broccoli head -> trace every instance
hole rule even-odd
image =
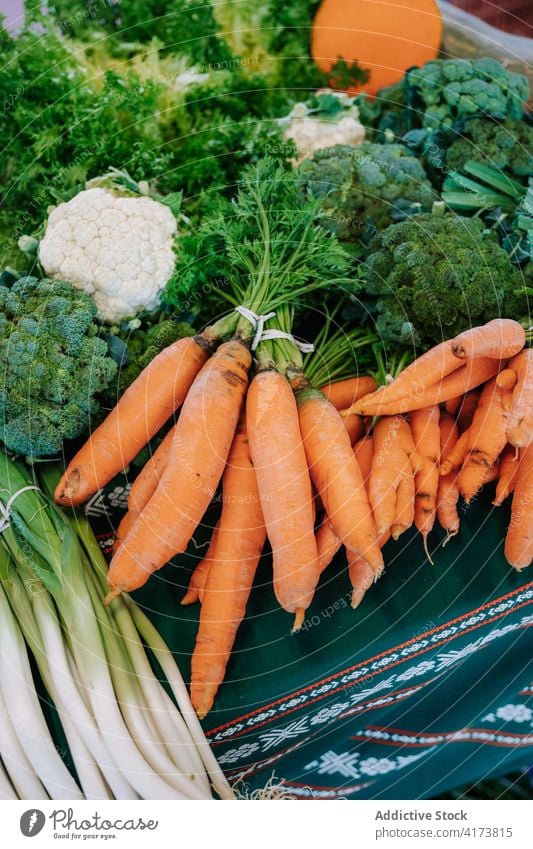
[[[61,450],[63,440],[76,438],[87,428],[91,415],[98,410],[97,394],[106,388],[116,373],[116,363],[109,357],[107,343],[99,337],[99,328],[95,322],[96,306],[90,296],[75,289],[67,282],[22,276],[9,288],[0,286],[0,361],[2,369],[2,386],[0,390],[0,438],[8,450],[17,454],[35,457],[55,454]]]
[[[533,127],[523,121],[511,119],[501,123],[485,118],[474,118],[466,122],[461,137],[452,142],[446,153],[446,164],[449,169],[461,171],[465,163],[471,160],[489,165],[494,168],[508,173],[515,177],[522,178],[533,176]]]
[[[405,76],[405,87],[414,89],[420,101],[420,107],[423,113],[422,125],[427,128],[450,128],[459,119],[479,113],[515,119],[521,119],[529,94],[529,84],[526,76],[509,71],[496,58],[432,60],[421,67],[411,69]]]
[[[362,284],[366,295],[377,296],[377,330],[388,340],[408,344],[432,344],[453,336],[470,327],[503,315],[519,320],[527,311],[527,303],[520,277],[494,234],[484,231],[482,221],[451,215],[421,214],[389,227],[371,243],[366,265],[366,278]]]
[[[357,241],[369,231],[382,228],[412,212],[430,210],[435,197],[420,161],[404,146],[397,144],[379,144],[366,142],[356,147],[338,145],[316,153],[312,158],[304,161],[298,169],[302,187],[307,196],[319,200],[322,225],[344,242]]]

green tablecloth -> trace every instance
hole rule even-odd
[[[294,795],[303,798],[422,798],[435,796],[459,784],[510,771],[533,759],[533,586],[531,569],[519,575],[506,564],[502,549],[509,508],[491,508],[492,486],[469,507],[462,510],[460,535],[434,552],[434,567],[425,559],[420,539],[412,532],[385,547],[386,573],[355,612],[349,606],[350,589],[343,556],[339,556],[323,577],[301,633],[290,635],[291,617],[277,607],[270,582],[270,559],[264,555],[249,605],[249,613],[240,630],[225,681],[204,727],[221,765],[232,782],[241,778],[251,790],[265,786],[274,773]],[[159,572],[135,596],[166,639],[188,681],[199,608],[182,608],[178,603],[207,538],[207,529],[199,531],[190,552]],[[118,478],[87,507],[104,549],[109,541],[109,530],[121,515],[127,494],[124,478]],[[435,530],[430,541],[434,547],[444,536]],[[206,518],[206,525],[214,525],[215,509]]]

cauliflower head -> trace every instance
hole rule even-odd
[[[73,286],[91,295],[96,303],[98,316],[104,323],[115,323],[134,316],[141,311],[154,309],[158,306],[160,293],[172,275],[175,263],[174,240],[177,228],[176,219],[169,207],[149,197],[123,195],[111,189],[95,187],[83,190],[70,200],[59,205],[50,213],[44,235],[39,246],[39,260],[46,274],[51,278],[69,280]]]
[[[367,229],[383,228],[412,211],[425,211],[430,209],[436,197],[419,160],[404,145],[363,142],[359,147],[337,146],[315,154],[312,159],[304,161],[299,168],[302,187],[306,194],[319,201],[322,214],[321,224],[344,242],[358,241]]]
[[[98,335],[99,329],[95,322],[96,308],[92,298],[61,281],[21,277],[10,288],[0,285],[0,362],[3,378],[0,394],[0,438],[8,450],[18,454],[36,457],[59,453],[63,440],[77,438],[87,429],[91,416],[99,410],[97,396],[108,387],[116,374],[117,366],[108,354],[108,344]]]
[[[280,120],[284,138],[293,142],[296,148],[297,155],[293,161],[294,166],[312,156],[316,151],[338,145],[357,146],[364,141],[366,131],[359,117],[359,110],[353,98],[342,92],[335,92],[327,89],[319,91],[306,102],[296,103],[287,117]]]

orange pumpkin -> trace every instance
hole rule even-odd
[[[423,64],[438,55],[442,33],[442,18],[435,0],[324,0],[315,17],[312,34],[311,52],[315,62],[323,71],[328,72],[341,57],[348,63],[355,61],[370,71],[370,81],[349,92],[362,91],[374,95],[383,87],[397,82],[410,67]]]

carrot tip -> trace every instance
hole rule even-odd
[[[427,535],[428,534],[424,533],[422,534],[424,549],[425,553],[428,560],[431,565],[434,565],[434,561],[432,559],[428,549],[427,542]]]
[[[183,606],[187,606],[195,603],[199,601],[199,594],[197,590],[193,589],[188,589],[186,593],[182,599],[180,603]]]
[[[107,607],[117,598],[121,595],[121,590],[114,586],[108,593],[103,601],[103,605]]]
[[[291,633],[295,633],[299,631],[303,624],[305,616],[305,608],[297,608],[295,612],[295,617]]]
[[[452,538],[459,534],[459,530],[458,530],[451,532],[447,532],[447,533],[446,537],[442,543],[442,547],[444,548]]]
[[[356,609],[359,606],[363,599],[365,594],[365,590],[358,587],[354,587],[352,591],[351,601],[351,605],[352,609]]]

